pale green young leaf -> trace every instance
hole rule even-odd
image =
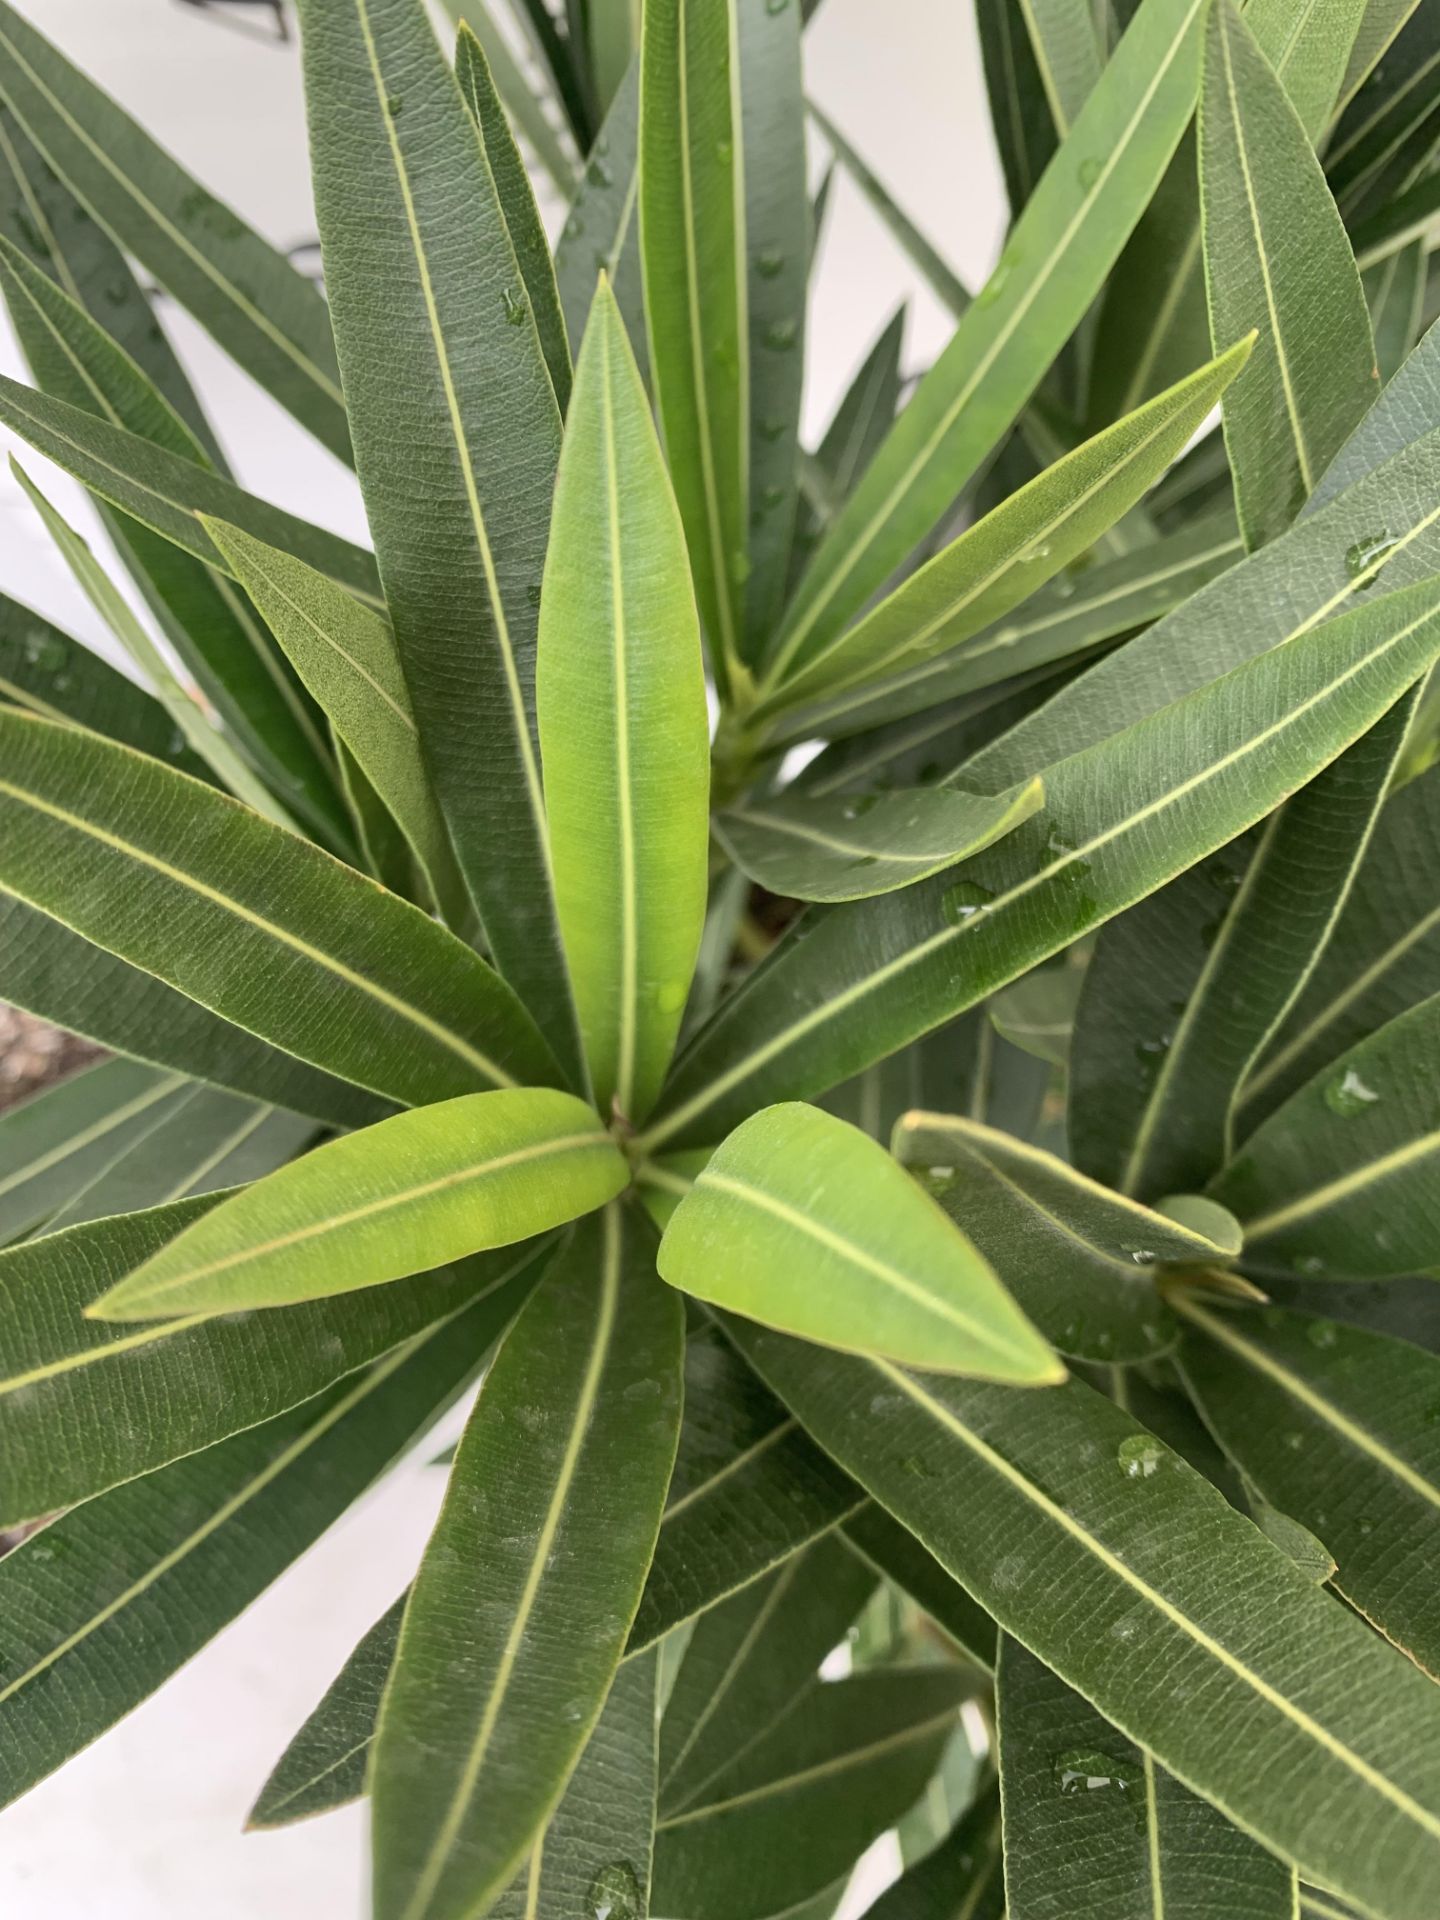
[[[449,1494],[407,1606],[393,1674],[382,1706],[372,1777],[376,1913],[383,1920],[442,1920],[481,1912],[510,1881],[559,1800],[604,1704],[641,1592],[675,1455],[682,1392],[683,1314],[654,1278],[649,1229],[614,1206],[580,1230],[519,1317],[493,1363],[451,1470]]]
[[[641,59],[639,155],[639,204],[647,329],[657,409],[689,550],[699,606],[718,686],[728,690],[742,663],[749,534],[749,333],[741,130],[737,122],[739,48],[732,0],[667,0],[646,8]]]
[[[833,1116],[797,1103],[770,1108],[744,1124],[718,1149],[667,1226],[658,1260],[662,1278],[694,1295],[838,1349],[871,1353],[1023,1385],[1045,1385],[1064,1378],[1064,1370],[964,1235],[873,1140]]]
[[[709,735],[700,635],[682,528],[648,406],[613,296],[602,282],[582,349],[558,480],[541,607],[537,701],[555,895],[592,1083],[600,1109],[639,1123],[652,1106],[674,1049],[705,916],[709,775]]]
[[[1373,337],[1354,257],[1319,163],[1279,79],[1229,0],[1214,0],[1207,27],[1199,143],[1206,283],[1213,338],[1217,347],[1254,327],[1260,336],[1255,355],[1225,396],[1224,423],[1242,532],[1253,550],[1292,522],[1329,462],[1377,394]]]
[[[486,1249],[514,1245],[594,1210],[618,1194],[629,1181],[626,1163],[591,1108],[567,1093],[542,1089],[509,1089],[432,1104],[335,1140],[230,1198],[95,1302],[90,1313],[99,1319],[138,1320],[289,1305],[400,1279]]]
[[[895,789],[879,795],[780,795],[721,813],[713,823],[717,839],[748,877],[776,895],[811,901],[836,902],[871,897],[912,885],[976,853],[1015,828],[1043,806],[1043,783],[1032,781],[1006,795],[991,797],[944,789]]]

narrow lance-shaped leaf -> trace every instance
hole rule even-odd
[[[784,942],[721,1008],[682,1057],[642,1146],[700,1144],[764,1100],[815,1094],[963,1010],[1239,834],[1367,730],[1428,667],[1440,646],[1436,586],[1424,584],[1375,601],[1232,672],[1133,728],[1048,769],[1045,812],[953,877],[947,874],[879,902],[838,907]]]
[[[1397,251],[1362,277],[1362,284],[1370,310],[1379,381],[1386,384],[1403,365],[1422,332],[1426,277],[1427,249],[1417,242]]]
[[[93,1304],[93,1317],[129,1321],[287,1305],[399,1279],[478,1251],[514,1244],[585,1214],[614,1197],[628,1181],[627,1165],[591,1108],[567,1093],[541,1089],[510,1089],[429,1105],[336,1140],[230,1198]]]
[[[591,1078],[600,1109],[641,1122],[654,1102],[675,1044],[705,918],[710,740],[700,639],[682,529],[646,400],[612,293],[602,281],[581,355],[558,481],[541,609],[537,696],[555,894]]]
[[[1016,227],[989,285],[967,312],[950,344],[915,393],[857,491],[837,519],[806,576],[788,623],[787,640],[798,647],[831,638],[934,525],[1019,412],[1090,303],[1148,199],[1193,109],[1196,81],[1194,58],[1202,0],[1145,0],[1071,133],[1066,161],[1050,167]]]
[[[444,0],[447,10],[457,26],[463,22],[475,35],[484,52],[497,89],[514,124],[562,199],[574,189],[575,166],[546,109],[545,100],[493,14],[493,0]]]
[[[314,286],[283,256],[202,186],[8,4],[0,8],[0,51],[4,57],[3,95],[32,140],[99,221],[172,292],[244,369],[338,456],[348,458],[349,440],[325,301]]]
[[[1261,330],[1257,352],[1225,398],[1224,423],[1242,529],[1252,549],[1290,524],[1333,455],[1376,395],[1374,347],[1362,289],[1348,240],[1311,144],[1278,79],[1229,0],[1214,0],[1207,29],[1199,144],[1206,278],[1212,333],[1217,347],[1251,326]]]
[[[1187,1790],[1016,1640],[1003,1635],[996,1676],[1000,1780],[1005,1812],[1005,1888],[1009,1920],[1107,1920],[1120,1913],[1155,1920],[1201,1920],[1221,1903],[1232,1920],[1295,1920],[1294,1873],[1290,1868]]]
[[[869,1920],[987,1920],[1005,1920],[1006,1900],[999,1798],[993,1785],[964,1814],[940,1844],[905,1871],[869,1910]]]
[[[982,1667],[993,1668],[998,1635],[993,1621],[920,1541],[884,1508],[870,1502],[842,1523],[842,1533],[853,1549],[924,1610],[931,1621],[950,1638],[967,1658]]]
[[[1043,806],[1043,785],[1037,779],[1003,796],[990,797],[939,789],[898,789],[880,795],[818,796],[786,794],[719,814],[715,823],[715,835],[741,869],[760,885],[781,897],[832,902],[871,897],[915,884],[981,850],[1013,829]]]
[[[568,407],[571,383],[571,358],[550,249],[524,162],[515,144],[482,47],[471,25],[462,21],[457,43],[456,74],[465,100],[475,118],[530,305],[560,412]]]
[[[868,1352],[1020,1384],[1048,1384],[1064,1377],[1064,1370],[967,1239],[877,1144],[849,1125],[817,1109],[794,1104],[768,1109],[737,1129],[711,1159],[667,1226],[658,1261],[663,1278],[693,1294],[836,1348]]]
[[[1032,44],[1050,112],[1061,139],[1066,137],[1098,80],[1104,61],[1096,29],[1096,17],[1087,0],[1021,0],[1021,9]]]
[[[738,44],[732,0],[659,0],[645,9],[641,58],[639,194],[646,313],[653,384],[713,669],[722,692],[730,687],[741,666],[749,540],[749,331],[745,251],[742,131],[736,123]],[[799,336],[790,322],[789,343]]]
[[[901,1118],[895,1131],[894,1152],[977,1246],[1044,1333],[1061,1351],[1097,1362],[1143,1361],[1174,1341],[1174,1324],[1155,1286],[1155,1267],[1224,1265],[1240,1251],[1239,1228],[1218,1211],[1212,1235],[1121,1198],[1071,1170],[1062,1160],[996,1130],[957,1116],[912,1111]]]
[[[1022,11],[1009,0],[977,0],[976,15],[992,127],[1003,173],[1012,221],[1021,214],[1054,152],[1058,136]]]
[[[928,1545],[1002,1625],[1192,1790],[1303,1870],[1393,1920],[1426,1920],[1440,1855],[1440,1701],[1431,1682],[1302,1573],[1203,1479],[1127,1413],[1076,1380],[1041,1396],[903,1370],[890,1364],[828,1354],[737,1320],[732,1334],[819,1440]],[[1257,1621],[1284,1612],[1286,1635],[1257,1632]],[[1204,1715],[1183,1709],[1200,1692],[1211,1707]],[[1311,1791],[1296,1795],[1292,1784],[1302,1770]],[[1233,1737],[1239,1715],[1248,1737]]]
[[[551,892],[532,704],[538,594],[561,431],[555,396],[493,178],[471,116],[419,0],[307,0],[301,11],[314,180],[329,292],[362,486],[391,618],[435,789],[496,964],[549,1031],[563,1066],[579,1079],[578,1043]],[[413,371],[402,383],[393,378],[397,351]]]
[[[1332,115],[1359,31],[1371,9],[1368,0],[1318,0],[1314,6],[1294,8],[1285,0],[1251,0],[1245,20],[1258,46],[1283,83],[1286,94],[1313,144],[1319,141]]]
[[[410,1104],[525,1078],[550,1081],[556,1070],[539,1033],[506,985],[457,938],[339,862],[225,797],[123,747],[30,716],[0,711],[0,884],[68,926],[276,1045]],[[270,962],[285,968],[286,990],[276,993]]]
[[[648,1228],[613,1207],[578,1232],[513,1327],[488,1375],[451,1471],[449,1495],[408,1603],[394,1671],[383,1704],[372,1777],[376,1912],[384,1920],[454,1920],[482,1909],[507,1885],[557,1804],[604,1703],[642,1587],[675,1454],[681,1396],[684,1316],[653,1276]],[[470,1624],[462,1647],[454,1639],[457,1606]],[[519,1417],[539,1405],[548,1411],[539,1428]]]
[[[588,318],[599,272],[604,272],[612,284],[626,324],[627,333],[643,373],[649,365],[641,281],[638,203],[639,60],[628,72],[607,113],[555,249],[555,271],[570,344],[578,352]]]
[[[1440,1099],[1435,1068],[1440,1055],[1440,996],[1431,996],[1334,1060],[1265,1121],[1212,1183],[1212,1192],[1245,1223],[1247,1257],[1306,1273],[1403,1274],[1440,1264],[1440,1190],[1434,1176],[1440,1152]]]

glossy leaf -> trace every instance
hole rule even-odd
[[[590,1073],[600,1108],[639,1122],[652,1106],[675,1044],[704,923],[708,829],[709,734],[699,630],[681,526],[644,394],[613,297],[602,283],[582,349],[558,482],[541,609],[537,696],[554,889]]]
[[[27,716],[0,712],[3,773],[0,777],[0,883],[75,930],[275,1043],[397,1099],[419,1102],[488,1085],[514,1084],[512,1073],[547,1081],[555,1074],[540,1036],[509,990],[472,952],[425,917],[338,862],[210,789],[106,741]],[[289,991],[267,992],[266,959],[288,968]]]
[[[877,1353],[1018,1384],[1046,1385],[1064,1377],[1063,1369],[966,1238],[873,1141],[835,1117],[797,1103],[766,1110],[737,1129],[711,1159],[667,1226],[658,1261],[662,1278],[694,1295],[843,1350]]]
[[[1002,1624],[1179,1779],[1307,1873],[1394,1920],[1424,1920],[1440,1847],[1440,1768],[1435,1734],[1440,1706],[1431,1683],[1307,1578],[1206,1482],[1126,1413],[1077,1381],[1037,1396],[821,1353],[772,1332],[734,1322],[735,1337],[818,1438],[911,1528]],[[1177,1711],[1201,1689],[1210,1712]],[[1265,1633],[1263,1623],[1284,1612],[1285,1634]],[[1297,1796],[1292,1784],[1301,1768],[1311,1791]],[[1248,1732],[1243,1744],[1233,1737],[1238,1713]],[[1137,1634],[1150,1657],[1136,1659]]]
[[[329,295],[366,507],[400,655],[436,792],[496,964],[547,1029],[564,1068],[580,1075],[573,1018],[545,856],[545,819],[533,719],[534,654],[539,585],[561,431],[555,395],[491,170],[455,77],[433,34],[422,0],[305,0],[302,21],[315,188]],[[393,377],[397,353],[414,372],[402,382]]]
[[[689,550],[699,606],[718,686],[729,687],[743,658],[744,608],[749,546],[749,332],[743,206],[737,175],[739,43],[731,0],[689,0],[647,7],[641,56],[639,198],[647,328],[657,409]],[[793,319],[778,350],[787,351],[798,337]]]
[[[627,1164],[592,1110],[569,1094],[541,1089],[511,1089],[432,1104],[331,1142],[233,1197],[186,1231],[93,1305],[93,1318],[139,1320],[290,1305],[400,1279],[486,1249],[512,1245],[586,1214],[614,1197],[628,1182]]]
[[[1376,395],[1374,349],[1369,319],[1349,243],[1305,130],[1284,96],[1284,87],[1229,0],[1216,0],[1207,29],[1199,144],[1206,280],[1213,339],[1219,347],[1250,327],[1261,331],[1256,354],[1225,397],[1224,422],[1241,526],[1252,549],[1289,525],[1330,460]]]
[[[681,1400],[682,1314],[653,1278],[648,1240],[613,1208],[580,1232],[519,1317],[491,1369],[451,1470],[449,1495],[407,1607],[394,1671],[382,1708],[373,1771],[376,1911],[380,1916],[469,1915],[506,1886],[560,1797],[604,1703],[643,1584],[674,1458]],[[517,1416],[538,1406],[547,1410],[539,1428]],[[464,1641],[455,1641],[456,1608],[467,1622]]]
[[[1239,1228],[1226,1235],[1222,1219],[1213,1239],[1092,1183],[1055,1157],[993,1129],[956,1116],[911,1111],[896,1125],[895,1156],[917,1174],[923,1186],[981,1251],[1043,1332],[1062,1351],[1091,1361],[1120,1362],[1148,1359],[1173,1341],[1174,1325],[1154,1283],[1156,1265],[1205,1266],[1225,1263],[1239,1253]]]
[[[913,885],[994,843],[1040,809],[1044,799],[1042,782],[1032,781],[1008,794],[992,798],[946,789],[898,789],[880,795],[820,796],[781,794],[717,816],[715,835],[749,878],[778,896],[832,902],[865,898]]]

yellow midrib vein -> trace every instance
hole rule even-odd
[[[599,344],[601,411],[605,465],[608,550],[610,572],[615,773],[619,864],[619,952],[615,1082],[614,1099],[622,1116],[633,1112],[636,1068],[638,1012],[638,930],[637,863],[630,730],[630,703],[624,567],[612,380],[610,328],[607,321]]]
[[[73,1155],[164,1098],[184,1084],[184,1075],[171,1075],[162,1078],[123,1104],[106,1112],[89,1126],[59,1142],[55,1146],[0,1178],[0,1197],[27,1182]]]

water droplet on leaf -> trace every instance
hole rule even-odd
[[[785,256],[779,249],[768,248],[760,251],[755,257],[755,268],[760,277],[766,279],[774,279],[783,272],[785,264]]]
[[[1368,1085],[1358,1071],[1352,1066],[1326,1084],[1323,1095],[1326,1106],[1333,1112],[1343,1117],[1354,1117],[1364,1112],[1379,1101],[1381,1095]]]
[[[1117,1451],[1117,1464],[1127,1479],[1148,1479],[1157,1472],[1165,1455],[1162,1443],[1149,1434],[1137,1433],[1128,1436],[1121,1442]]]
[[[1357,591],[1367,591],[1375,582],[1376,575],[1373,571],[1399,542],[1386,531],[1375,535],[1363,537],[1348,548],[1345,555],[1346,573]]]
[[[941,897],[941,915],[949,926],[958,927],[970,922],[987,907],[994,897],[992,891],[971,881],[961,881],[948,888]]]
[[[638,1920],[642,1910],[642,1897],[639,1882],[633,1868],[626,1861],[615,1861],[604,1866],[591,1882],[587,1895],[587,1907],[594,1920]]]
[[[527,313],[525,300],[511,288],[505,288],[502,295],[505,317],[508,324],[514,326],[523,326]]]

